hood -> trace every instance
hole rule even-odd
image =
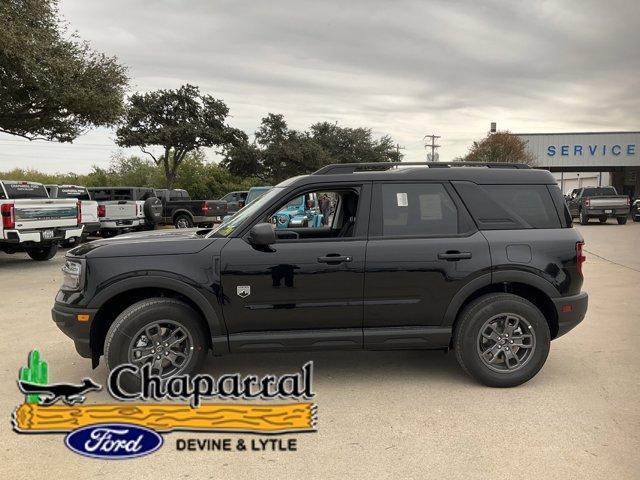
[[[166,255],[192,254],[200,251],[221,238],[205,238],[203,234],[208,230],[194,229],[172,229],[143,232],[134,232],[120,235],[113,238],[96,240],[81,245],[69,251],[69,256],[82,256],[98,258],[103,257]]]

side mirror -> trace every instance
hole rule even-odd
[[[249,243],[254,246],[268,246],[276,243],[276,236],[273,227],[270,223],[258,223],[250,230],[248,238]]]

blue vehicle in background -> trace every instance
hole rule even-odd
[[[295,198],[272,216],[272,223],[279,229],[307,227],[315,228],[319,228],[323,226],[323,216],[320,212],[319,203],[316,193],[309,193]]]

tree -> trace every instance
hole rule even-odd
[[[461,160],[472,162],[494,162],[523,163],[532,166],[536,164],[535,158],[526,148],[526,142],[517,136],[512,134],[508,131],[500,131],[502,132],[491,133],[479,141],[474,141],[467,155]]]
[[[371,130],[364,128],[346,128],[327,122],[318,123],[311,126],[309,131],[298,131],[289,128],[283,115],[270,113],[261,120],[260,126],[255,133],[255,143],[250,143],[246,135],[225,150],[223,163],[233,174],[254,176],[268,183],[276,183],[292,176],[311,173],[325,165],[333,163],[395,161],[399,161],[402,157],[394,147],[390,137],[385,136],[377,140],[373,138]]]
[[[225,124],[229,110],[224,102],[209,95],[201,94],[198,87],[187,84],[176,90],[159,90],[143,94],[137,93],[131,96],[128,103],[123,124],[117,130],[116,143],[123,147],[137,146],[152,158],[155,163],[163,167],[167,188],[172,188],[176,180],[179,168],[188,154],[203,147],[223,146],[238,141],[242,133]],[[156,155],[147,148],[154,146],[163,148],[162,155]]]
[[[314,142],[321,146],[331,159],[331,163],[379,162],[401,162],[402,156],[396,148],[391,137],[386,135],[378,139],[374,139],[371,130],[367,128],[349,128],[341,127],[334,123],[322,122],[310,126],[310,135]]]
[[[123,112],[123,96],[128,81],[125,68],[119,65],[114,57],[108,57],[91,49],[88,43],[81,41],[75,33],[69,34],[67,24],[59,19],[58,0],[1,0],[0,5],[0,99],[0,131],[33,140],[40,139],[71,142],[91,126],[115,124]]]

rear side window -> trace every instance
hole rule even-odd
[[[561,227],[560,220],[551,196],[546,185],[478,185],[471,182],[454,182],[455,187],[481,229],[487,230],[506,229],[548,229]]]
[[[384,183],[380,185],[381,207],[381,235],[387,237],[408,237],[438,235],[458,235],[458,209],[442,184],[431,183],[417,184],[402,184]]]

